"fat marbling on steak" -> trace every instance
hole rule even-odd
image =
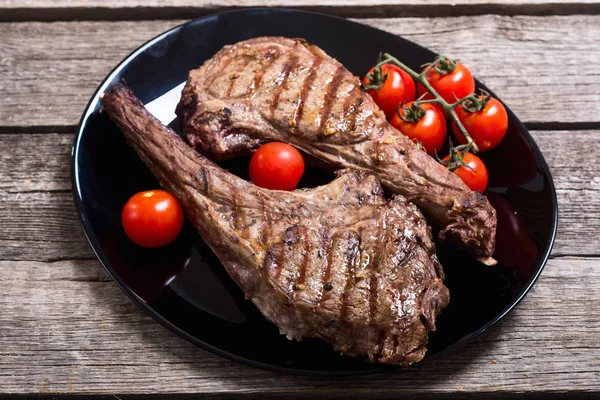
[[[277,37],[260,37],[225,47],[196,70],[190,72],[177,112],[183,121],[183,130],[189,143],[202,153],[214,159],[224,159],[248,152],[269,141],[281,141],[289,143],[309,154],[339,168],[353,168],[373,172],[387,188],[415,203],[429,220],[441,227],[440,238],[469,250],[483,261],[493,263],[491,257],[495,246],[496,212],[484,196],[471,190],[456,176],[416,146],[412,141],[388,124],[384,114],[361,88],[360,81],[340,64],[317,47],[303,41]]]
[[[316,188],[287,192],[262,189],[225,171],[195,151],[176,134],[152,117],[128,88],[120,84],[102,96],[102,108],[120,128],[129,142],[165,188],[179,198],[187,215],[205,241],[219,258],[230,276],[265,316],[290,338],[317,337],[325,339],[341,352],[384,363],[407,365],[420,360],[425,354],[429,331],[435,329],[435,317],[448,305],[449,293],[443,282],[443,274],[426,221],[414,205],[401,196],[386,200],[377,178],[363,171],[353,170],[342,171],[330,184]]]

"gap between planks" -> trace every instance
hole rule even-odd
[[[42,133],[71,134],[77,130],[77,126],[73,125],[56,125],[54,126],[13,126],[15,127],[7,126],[0,126],[0,135],[13,134],[18,134],[31,133],[33,134]]]
[[[584,389],[598,393],[600,385],[594,378],[600,370],[597,355],[599,346],[589,339],[600,332],[594,322],[600,296],[595,260],[574,260],[567,263],[551,262],[528,296],[500,324],[458,351],[437,358],[427,359],[407,370],[348,378],[309,378],[278,374],[242,366],[192,346],[153,321],[136,307],[113,283],[55,282],[56,278],[86,269],[85,265],[69,265],[51,270],[40,265],[23,266],[15,271],[37,282],[20,281],[7,286],[5,311],[0,317],[0,332],[5,329],[0,339],[0,377],[4,380],[0,392],[77,393],[84,391],[98,394],[115,393],[138,394],[186,392],[190,394],[226,392],[249,396],[262,391],[294,399],[296,393],[328,395],[331,390],[345,398],[355,398],[363,396],[395,398],[417,395],[433,398],[440,393],[456,394],[456,385],[480,393],[493,393],[501,399],[508,391],[551,394],[564,390]],[[558,307],[568,310],[560,319],[555,318]],[[54,303],[48,303],[48,296],[56,296]],[[310,379],[308,390],[305,382]]]
[[[0,277],[0,282],[4,283],[15,281],[23,281],[27,280],[34,281],[40,281],[47,280],[55,282],[57,281],[74,282],[110,282],[113,280],[106,274],[104,274],[104,270],[96,256],[92,255],[90,249],[90,256],[86,257],[57,257],[40,260],[30,259],[7,259],[0,257],[0,268],[10,265],[21,266],[36,265],[42,268],[47,267],[53,268],[54,267],[61,268],[65,265],[73,265],[77,264],[81,268],[88,269],[87,273],[94,272],[92,276],[80,275],[67,275],[58,277],[52,276],[44,278],[37,278],[33,279],[19,275],[13,278]],[[553,262],[568,261],[586,261],[595,262],[600,260],[600,254],[579,254],[575,255],[563,254],[551,255],[547,258]]]
[[[566,129],[596,127],[600,120],[594,105],[600,103],[600,86],[592,69],[580,65],[594,65],[600,57],[600,48],[596,45],[600,34],[600,16],[499,17],[495,14],[473,17],[443,18],[403,18],[361,19],[357,21],[401,36],[431,49],[460,59],[525,122],[533,123],[535,128]],[[90,97],[104,77],[130,52],[152,37],[185,21],[169,21],[69,22],[40,23],[36,22],[0,24],[0,96],[0,127],[14,127],[22,132],[31,132],[29,125],[59,131],[77,124]],[[539,69],[550,64],[557,67]],[[370,57],[377,58],[374,49]],[[352,71],[360,75],[367,71]]]
[[[530,131],[583,131],[600,130],[600,121],[598,122],[572,122],[530,122],[524,123],[525,127]],[[72,125],[64,125],[62,126],[15,126],[0,126],[0,135],[23,134],[72,134],[77,131],[78,126]]]
[[[517,15],[539,16],[558,15],[600,15],[600,2],[590,1],[566,1],[470,0],[409,0],[401,2],[386,0],[373,1],[368,4],[350,0],[301,1],[287,0],[273,1],[223,0],[219,2],[186,0],[157,2],[136,0],[127,2],[107,1],[102,2],[98,1],[76,2],[64,0],[54,1],[38,1],[27,0],[20,2],[15,2],[16,6],[0,2],[0,21],[47,21],[102,20],[108,21],[123,20],[145,20],[190,19],[219,12],[270,6],[322,13],[349,18],[432,17],[474,16],[488,14],[512,16]]]
[[[405,400],[423,400],[423,393],[416,393],[402,392],[401,396],[397,394],[393,396],[386,391],[379,389],[370,389],[365,392],[357,392],[353,390],[344,389],[333,392],[325,390],[314,390],[303,388],[301,390],[270,393],[235,392],[227,393],[216,391],[211,393],[191,394],[166,394],[150,396],[146,394],[76,394],[64,394],[56,393],[35,395],[35,400],[74,400],[78,399],[97,400],[195,400],[199,398],[206,399],[237,399],[252,400],[275,399],[312,399],[322,397],[329,399],[390,399],[401,398]],[[470,393],[461,387],[454,393],[441,393],[429,394],[427,398],[433,400],[455,400],[459,398],[463,400],[475,400],[479,399],[494,400],[515,400],[538,399],[539,393],[492,391],[479,391]],[[564,391],[543,392],[543,400],[570,400],[574,398],[573,393]],[[0,400],[20,400],[31,399],[32,395],[24,394],[16,394],[4,395],[0,394]],[[577,400],[598,400],[598,392],[582,392],[577,393]]]
[[[7,260],[35,260],[39,262],[61,260],[65,257],[80,259],[94,258],[82,231],[73,202],[71,191],[71,152],[74,134],[16,134],[12,135],[0,135],[0,207],[0,258]],[[535,131],[531,132],[550,166],[557,192],[559,207],[559,225],[552,257],[585,255],[596,256],[600,248],[600,239],[597,234],[600,229],[600,167],[595,158],[600,151],[600,130],[585,131]]]

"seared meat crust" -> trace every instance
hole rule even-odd
[[[321,337],[344,354],[367,357],[370,361],[406,365],[421,360],[425,354],[428,332],[435,329],[435,317],[448,305],[449,293],[443,282],[443,274],[426,221],[414,205],[401,196],[386,200],[376,176],[355,169],[343,171],[330,184],[317,188],[287,192],[262,189],[223,170],[192,149],[181,138],[150,115],[129,89],[120,83],[101,97],[102,108],[120,128],[129,142],[165,188],[177,196],[190,220],[223,264],[229,275],[266,317],[290,338]]]

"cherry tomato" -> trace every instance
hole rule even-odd
[[[470,167],[469,168],[462,166],[452,171],[461,178],[466,185],[472,190],[482,192],[486,189],[488,181],[488,174],[486,166],[480,158],[470,153],[466,153],[463,158],[462,161]],[[442,160],[446,161],[449,160],[449,156],[447,156]]]
[[[496,99],[490,98],[483,109],[477,112],[471,113],[465,110],[460,105],[455,109],[459,119],[478,147],[480,151],[486,151],[492,149],[497,146],[504,137],[506,133],[508,125],[508,115],[503,105]],[[468,143],[463,134],[459,131],[455,123],[453,121],[453,131],[458,141],[462,144]]]
[[[184,216],[181,206],[177,199],[171,194],[163,190],[151,190],[138,193],[131,197],[125,205],[122,212],[122,224],[125,232],[130,239],[138,245],[147,248],[154,248],[164,246],[174,241],[180,233],[183,224]]]
[[[275,190],[286,190],[290,191],[295,189],[304,172],[304,161],[300,152],[293,147],[287,144],[279,142],[271,142],[262,146],[255,152],[250,161],[249,170],[250,177],[253,183],[260,187]]]
[[[415,99],[416,89],[414,81],[411,76],[400,68],[392,64],[385,64],[381,67],[382,75],[387,74],[387,78],[383,82],[381,88],[377,89],[368,89],[366,90],[371,96],[375,102],[385,114],[389,122],[397,110],[399,105]],[[373,67],[363,79],[363,86],[366,87],[371,81],[370,76],[375,72]]]
[[[398,114],[399,112],[405,119],[407,114],[405,107],[400,107],[398,113],[395,113],[391,121],[391,125],[416,142],[420,142],[428,153],[433,154],[441,149],[445,143],[447,128],[445,117],[438,106],[430,103],[424,103],[419,106],[426,113],[423,115],[415,115],[411,111],[412,106],[416,102],[412,101],[405,104],[408,109],[409,119],[418,118],[417,122],[404,121]]]
[[[457,98],[460,99],[475,92],[475,84],[474,79],[470,71],[462,64],[456,61],[454,71],[444,74],[438,73],[434,68],[430,69],[426,76],[426,79],[437,93],[447,102],[451,104],[455,102]],[[420,82],[417,89],[420,96],[425,93],[424,99],[432,99],[433,97]]]

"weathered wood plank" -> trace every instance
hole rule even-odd
[[[447,16],[493,14],[516,15],[538,15],[598,13],[600,9],[598,2],[593,0],[406,0],[399,2],[395,0],[379,0],[366,2],[361,0],[307,0],[222,0],[218,2],[207,0],[196,1],[192,0],[153,0],[149,1],[137,0],[120,1],[112,0],[87,0],[83,1],[61,0],[0,0],[0,20],[8,21],[39,20],[49,21],[56,20],[100,20],[163,19],[192,18],[216,12],[240,8],[274,6],[321,12],[347,17],[356,17]]]
[[[0,398],[11,398],[14,394],[43,393],[61,396],[88,394],[116,395],[198,393],[220,396],[364,398],[455,398],[459,390],[469,398],[507,399],[534,396],[570,398],[575,390],[580,398],[600,397],[600,326],[596,317],[600,311],[600,257],[577,258],[564,255],[599,255],[600,204],[600,167],[595,158],[600,149],[600,130],[581,131],[540,131],[532,132],[552,168],[559,198],[560,215],[559,232],[553,256],[532,292],[506,320],[472,344],[451,355],[419,364],[405,371],[354,378],[304,378],[277,374],[239,365],[189,345],[147,317],[122,294],[93,257],[77,221],[70,193],[70,151],[73,134],[0,134],[0,280]],[[600,101],[593,71],[578,71],[579,66],[600,62],[600,17],[551,17],[545,18],[484,16],[475,18],[362,20],[462,59],[526,121],[546,126],[554,121],[583,127],[600,123],[594,108]],[[57,126],[70,132],[97,83],[119,60],[140,43],[174,25],[178,21],[130,23],[0,24],[0,129],[5,132]],[[29,19],[187,18],[234,6],[283,4],[276,0],[194,2],[190,0],[104,1],[0,0],[0,20]],[[470,7],[453,7],[450,0],[405,1],[377,0],[380,7],[362,6],[358,0],[303,1],[301,7],[351,16],[447,15],[492,12],[517,14],[599,12],[596,0],[578,2],[535,0],[526,3],[510,0],[457,0]],[[538,65],[564,65],[569,69],[563,77],[560,67],[539,69]],[[498,53],[505,63],[497,71],[494,66]],[[448,30],[448,20],[461,28]],[[529,99],[522,93],[527,89],[535,96]]]
[[[0,189],[0,255],[0,259],[7,260],[36,260],[51,261],[65,259],[90,259],[94,257],[84,235],[83,230],[78,220],[70,190],[66,192],[49,192],[11,193]]]
[[[104,274],[96,261],[83,262],[67,261],[53,263],[21,262],[0,262],[0,310],[0,394],[31,393],[72,393],[119,394],[182,393],[243,394],[264,393],[286,397],[325,395],[336,398],[398,397],[415,398],[437,394],[455,395],[458,390],[482,394],[494,399],[505,398],[510,393],[528,394],[557,393],[572,390],[598,394],[600,388],[600,343],[594,339],[600,336],[600,326],[594,316],[600,314],[600,272],[597,259],[558,258],[550,261],[540,279],[526,299],[502,322],[479,339],[454,353],[434,360],[427,360],[404,371],[351,378],[309,378],[283,375],[239,365],[199,349],[178,338],[145,315],[122,294],[115,284],[102,278]]]
[[[122,294],[95,260],[72,260],[73,255],[91,256],[75,217],[68,191],[71,134],[7,134],[0,137],[0,186],[4,219],[0,221],[6,235],[0,238],[0,378],[0,394],[33,393],[94,394],[207,393],[215,396],[266,393],[273,396],[290,397],[325,395],[333,398],[388,397],[419,398],[426,394],[452,397],[459,390],[498,399],[517,394],[563,393],[568,390],[584,390],[591,399],[600,392],[600,345],[592,339],[600,334],[600,327],[592,316],[600,313],[600,278],[597,259],[560,257],[550,260],[540,280],[525,300],[506,320],[474,343],[449,356],[427,361],[406,371],[347,379],[311,378],[309,389],[306,378],[281,375],[239,365],[199,349],[178,338],[146,316]],[[589,209],[576,211],[581,205],[575,197],[572,202],[561,201],[569,219],[593,224],[587,234],[577,234],[586,227],[562,223],[556,248],[585,253],[599,248],[592,231],[597,231],[598,175],[600,167],[592,162],[600,144],[600,131],[576,132],[533,132],[554,171],[560,194],[563,187],[589,194]],[[18,234],[20,246],[11,249],[7,239]],[[44,262],[49,255],[68,258],[63,261]],[[566,311],[557,319],[557,309]],[[582,235],[587,237],[586,243],[579,243]],[[582,164],[578,171],[573,159]]]
[[[600,123],[600,117],[595,108],[600,101],[600,85],[592,68],[582,68],[581,65],[596,65],[600,59],[600,16],[504,17],[487,15],[475,17],[443,18],[410,18],[368,19],[360,21],[395,33],[442,53],[461,59],[526,122],[543,124],[570,123],[588,126]],[[71,126],[76,124],[89,98],[99,83],[122,58],[145,41],[183,21],[143,21],[133,22],[0,23],[0,98],[0,127],[34,127]]]
[[[78,221],[70,192],[70,165],[72,134],[0,134],[0,227],[0,260],[22,260],[51,261],[69,258],[93,258]],[[595,161],[600,151],[600,131],[532,131],[552,170],[559,201],[559,228],[553,255],[600,255],[600,238],[597,234],[600,229],[600,164]]]
[[[47,138],[43,135],[0,135],[0,227],[1,259],[16,260],[38,259],[47,261],[64,258],[89,258],[93,256],[85,239],[74,208],[71,187],[70,157],[73,140],[73,134],[49,134]]]
[[[600,230],[600,214],[596,214],[600,204],[600,163],[595,159],[600,152],[600,131],[535,131],[531,132],[542,152],[550,168],[556,188],[559,208],[559,219],[557,235],[553,255],[569,255],[598,254],[600,250],[600,240],[596,241],[597,234]]]
[[[8,194],[47,192],[66,192],[71,190],[70,161],[71,151],[73,144],[73,134],[49,134],[47,138],[39,135],[34,135],[28,138],[24,135],[0,135],[0,190],[4,190]]]

